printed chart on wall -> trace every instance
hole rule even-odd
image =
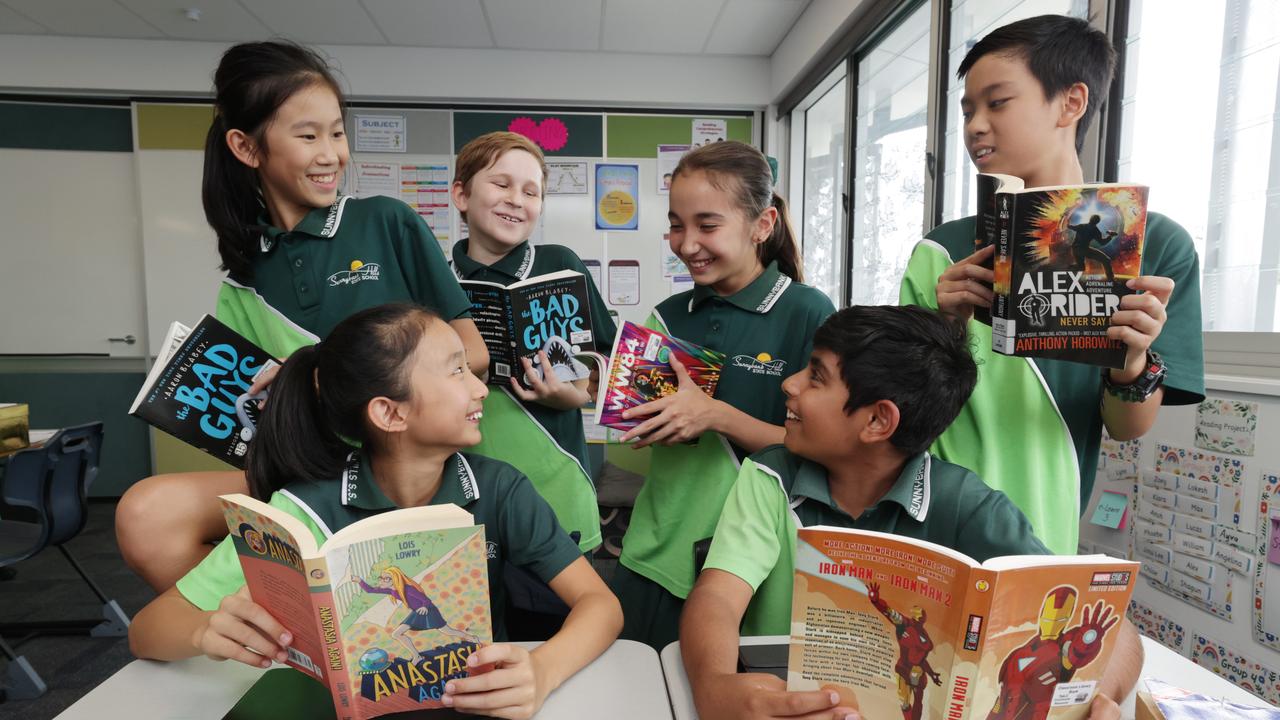
[[[610,260],[608,267],[608,302],[613,305],[637,305],[640,301],[640,263],[636,260]]]
[[[449,186],[451,175],[448,160],[422,160],[414,162],[359,161],[353,162],[354,194],[358,197],[387,196],[403,201],[422,217],[447,253],[452,241],[450,229],[450,205]]]
[[[1262,473],[1259,505],[1257,541],[1257,564],[1255,572],[1254,611],[1254,637],[1259,643],[1276,650],[1280,650],[1280,503],[1280,472],[1271,471]],[[1268,595],[1267,588],[1272,588],[1273,592]]]
[[[595,166],[596,201],[596,230],[638,230],[639,209],[638,205],[639,187],[639,166],[631,164],[606,164],[602,163]]]
[[[1140,572],[1159,589],[1187,603],[1228,621],[1232,620],[1234,591],[1238,589],[1245,597],[1248,580],[1254,570],[1257,537],[1240,528],[1243,463],[1238,458],[1163,444],[1155,445],[1155,468],[1142,468],[1133,509],[1135,513],[1134,554],[1143,564]]]

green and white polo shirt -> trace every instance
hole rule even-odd
[[[1099,367],[1051,359],[1010,357],[991,351],[991,327],[975,320],[968,323],[979,377],[975,390],[957,418],[930,448],[936,456],[972,469],[993,487],[1006,493],[1028,516],[1041,539],[1058,554],[1076,553],[1082,501],[1091,496],[1103,426],[1100,408],[1102,385]],[[1163,404],[1170,405],[1197,403],[1204,398],[1203,359],[1198,258],[1188,233],[1162,214],[1149,213],[1141,273],[1172,278],[1176,286],[1167,309],[1168,319],[1153,347],[1168,363]],[[940,225],[915,247],[902,281],[899,302],[937,309],[936,283],[946,267],[973,253],[976,221],[971,217]]]
[[[779,426],[785,422],[785,397],[781,390],[782,380],[808,365],[815,330],[835,309],[826,295],[779,272],[775,263],[768,266],[760,277],[734,295],[723,298],[704,285],[673,296],[659,304],[646,323],[651,328],[722,352],[727,356],[715,397],[759,420]],[[744,452],[718,433],[706,432],[694,444],[652,447],[650,470],[636,500],[620,560],[625,567],[657,583],[679,598],[687,597],[695,579],[693,544],[713,534],[722,504],[737,475]]]
[[[439,489],[428,505],[452,503],[473,514],[476,524],[485,526],[494,640],[505,640],[503,562],[512,562],[548,583],[582,554],[559,525],[551,509],[519,471],[504,463],[476,455],[457,453],[445,465]],[[318,544],[323,542],[335,532],[360,520],[397,508],[376,484],[366,456],[360,451],[354,452],[340,480],[296,482],[273,494],[269,502],[305,523]],[[216,610],[221,600],[244,586],[244,576],[232,541],[221,542],[208,556],[177,583],[176,588],[189,602],[204,611]]]
[[[495,387],[486,399],[480,428],[483,440],[469,451],[508,462],[524,472],[555,511],[566,532],[578,534],[580,548],[586,553],[601,544],[599,515],[594,486],[588,471],[587,452],[581,409],[559,410],[534,402],[523,402],[506,387]],[[459,279],[492,282],[507,285],[533,277],[563,270],[575,270],[586,277],[594,335],[594,350],[609,355],[616,327],[588,269],[571,249],[557,245],[534,246],[526,240],[492,265],[484,265],[467,256],[468,240],[464,239],[453,245],[451,264]]]
[[[797,528],[818,524],[895,534],[950,547],[980,562],[1004,555],[1049,554],[1049,550],[1037,539],[1028,520],[1004,494],[990,488],[971,471],[922,453],[908,459],[891,489],[856,519],[839,509],[832,497],[826,469],[777,445],[758,452],[746,460],[724,505],[705,566],[735,574],[754,589],[754,595],[743,618],[742,635],[787,635],[790,626]]]
[[[226,277],[219,291],[216,314],[220,320],[276,357],[283,357],[326,336],[336,324],[357,311],[390,302],[413,302],[434,310],[447,321],[469,316],[469,305],[427,224],[404,203],[387,197],[355,198],[343,195],[330,207],[313,209],[289,232],[268,225],[265,217],[251,278]]]

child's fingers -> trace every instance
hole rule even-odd
[[[530,653],[522,647],[508,643],[494,643],[482,647],[469,655],[468,660],[468,667],[474,667],[498,663],[510,664],[527,661]]]
[[[962,260],[957,264],[965,264],[969,265],[981,263],[993,257],[996,249],[995,245],[987,245]]]
[[[446,685],[446,694],[453,695],[467,695],[504,690],[532,683],[532,674],[525,668],[515,667],[502,667],[483,674],[450,680]]]
[[[1111,327],[1128,327],[1138,332],[1153,338],[1158,335],[1163,326],[1163,322],[1142,311],[1134,310],[1130,311],[1116,311],[1111,318]]]
[[[532,702],[534,694],[532,685],[512,687],[504,687],[488,691],[480,691],[465,693],[446,693],[442,699],[445,705],[463,711],[483,711],[487,714],[492,715],[492,709],[525,706]]]
[[[216,660],[233,660],[253,667],[266,668],[271,667],[271,659],[255,652],[234,641],[222,636],[215,635],[205,639],[202,643],[201,650],[208,656]]]
[[[219,612],[212,617],[217,618],[224,613],[228,614],[261,630],[273,643],[277,642],[282,646],[290,644],[292,638],[287,629],[276,620],[266,609],[250,600],[246,592],[227,596],[220,604]]]
[[[1129,280],[1126,284],[1130,288],[1140,292],[1156,296],[1162,304],[1167,304],[1175,287],[1174,281],[1169,278],[1158,276],[1139,276]]]
[[[653,439],[650,435],[656,429],[663,427],[666,423],[666,417],[660,414],[643,422],[627,432],[622,438],[622,442],[634,442],[634,447],[644,447],[652,443]]]
[[[660,412],[674,401],[672,395],[663,397],[623,411],[623,419],[630,419],[652,415]]]
[[[210,619],[209,628],[214,637],[227,640],[239,647],[247,648],[260,655],[269,658],[274,658],[283,662],[288,657],[282,645],[275,643],[270,637],[251,625],[222,613],[216,613]]]
[[[533,401],[537,399],[537,393],[524,389],[516,378],[512,377],[509,381],[512,391],[518,398],[527,401]]]

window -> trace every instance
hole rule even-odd
[[[1280,259],[1280,97],[1276,91],[1280,70],[1280,3],[1237,0],[1209,0],[1187,4],[1174,14],[1158,3],[1134,1],[1129,15],[1118,171],[1119,178],[1151,185],[1150,210],[1171,216],[1189,232],[1200,256],[1203,327],[1206,331],[1280,331],[1280,303],[1277,288]]]
[[[923,235],[930,15],[929,4],[923,3],[903,17],[899,23],[857,55],[856,144],[854,154],[852,255],[850,265],[851,301],[855,304],[896,304],[900,280],[913,248]]]
[[[1076,17],[1086,17],[1088,13],[1088,0],[953,0],[950,15],[950,36],[947,48],[947,66],[943,74],[947,89],[946,98],[945,141],[942,184],[942,218],[944,222],[972,215],[976,212],[975,170],[968,157],[963,140],[963,122],[959,101],[964,91],[964,82],[955,78],[955,72],[966,54],[978,40],[996,28],[1019,20],[1044,14],[1066,14]]]
[[[793,156],[804,159],[795,166],[791,187],[801,189],[800,202],[793,209],[793,222],[799,222],[806,282],[829,296],[837,307],[843,302],[844,210],[846,79],[845,64],[841,63],[792,115],[794,128],[800,128],[793,136]]]

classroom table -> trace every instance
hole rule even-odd
[[[1267,706],[1266,702],[1153,640],[1142,637],[1145,657],[1141,678],[1151,677],[1193,692],[1226,699],[1232,702],[1255,706]],[[675,720],[697,720],[697,715],[681,656],[679,642],[673,642],[661,651],[661,661],[670,697]],[[1125,720],[1132,720],[1135,716],[1136,689],[1121,704],[1121,717]],[[786,636],[742,637],[741,644],[768,644],[788,641]],[[1145,687],[1140,679],[1139,688]]]
[[[60,714],[55,720],[220,720],[265,671],[236,662],[219,662],[202,657],[169,663],[136,659]],[[658,655],[650,647],[634,641],[618,640],[603,654],[550,695],[536,717],[542,720],[565,720],[587,717],[605,717],[621,720],[660,720],[671,717],[671,708]],[[531,648],[539,643],[516,643]]]

